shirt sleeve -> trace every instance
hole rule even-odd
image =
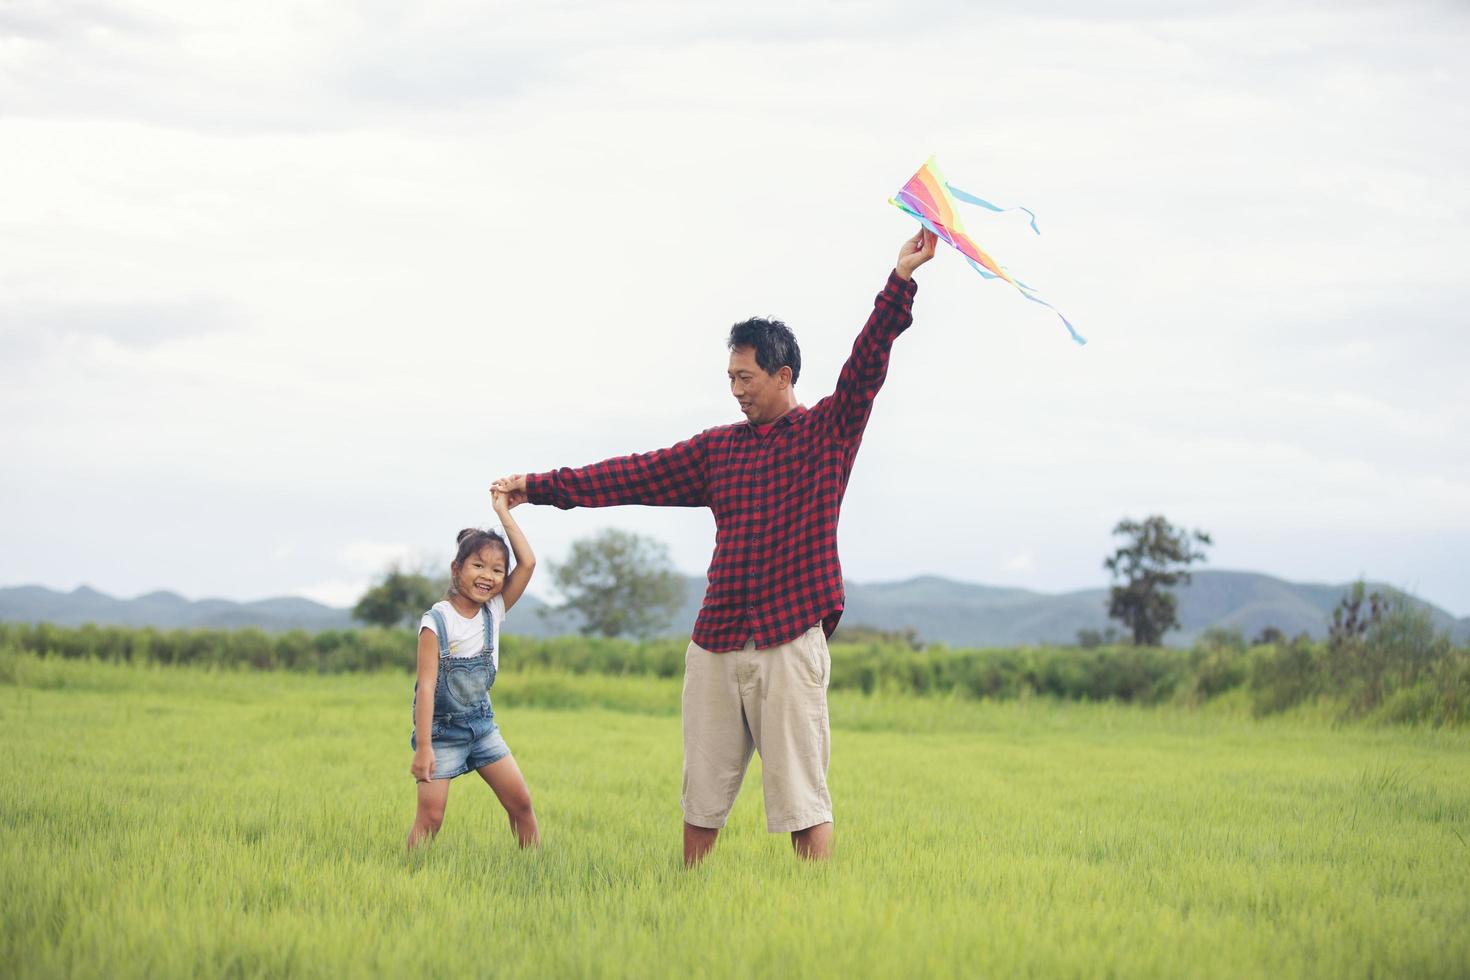
[[[422,618],[420,624],[420,631],[427,628],[437,636],[438,632],[433,618],[429,613],[425,613]]]
[[[630,505],[701,507],[708,505],[705,453],[706,432],[665,449],[614,458],[579,468],[563,468],[543,473],[528,474],[526,478],[527,499],[532,503],[553,505],[561,509]]]
[[[833,393],[813,407],[813,412],[820,412],[836,438],[844,443],[855,443],[860,440],[870,415],[873,401],[885,381],[892,343],[912,322],[912,302],[918,285],[913,279],[903,280],[894,271],[876,298],[873,311],[856,339],[850,356],[841,371]]]

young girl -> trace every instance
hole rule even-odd
[[[493,506],[510,542],[493,532],[470,529],[460,531],[447,598],[435,604],[423,617],[418,640],[411,772],[417,781],[417,813],[407,841],[410,850],[439,832],[452,778],[476,770],[496,794],[522,847],[539,846],[539,833],[527,786],[498,728],[488,694],[498,668],[500,622],[523,593],[535,567],[535,555],[513,517],[505,494],[492,490]],[[514,569],[507,574],[512,549],[516,561]]]

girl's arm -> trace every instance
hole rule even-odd
[[[503,492],[492,489],[492,500],[495,511],[505,531],[516,562],[515,567],[507,577],[501,593],[505,609],[509,610],[522,595],[534,572],[536,559],[529,543],[510,511],[509,496]]]
[[[411,771],[417,781],[426,782],[433,778],[435,763],[432,745],[432,721],[438,670],[439,652],[438,640],[433,631],[425,627],[420,630],[417,651],[417,691],[415,709],[415,725],[416,747]]]

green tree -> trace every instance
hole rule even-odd
[[[447,583],[435,581],[423,573],[406,571],[396,564],[389,568],[382,579],[364,594],[353,609],[352,616],[359,621],[388,628],[404,625],[412,626],[429,606],[443,596]]]
[[[1364,581],[1355,582],[1334,610],[1329,627],[1326,663],[1327,672],[1337,692],[1349,696],[1350,709],[1363,714],[1381,704],[1393,691],[1412,686],[1435,672],[1436,666],[1450,655],[1453,645],[1448,635],[1437,631],[1428,610],[1405,595],[1394,591],[1368,593]]]
[[[561,605],[544,610],[543,616],[570,611],[580,620],[580,632],[589,635],[650,637],[668,626],[684,599],[685,583],[672,565],[666,546],[656,540],[613,528],[574,542],[567,562],[550,566],[557,591],[565,598]]]
[[[1188,565],[1206,558],[1198,546],[1212,545],[1208,533],[1174,528],[1162,515],[1154,515],[1141,522],[1124,519],[1113,530],[1113,536],[1125,536],[1128,542],[1103,562],[1115,580],[1122,579],[1124,583],[1111,588],[1109,615],[1133,632],[1135,645],[1158,645],[1167,631],[1178,627],[1176,597],[1166,589],[1182,582],[1189,583]]]
[[[1370,594],[1366,592],[1366,584],[1359,579],[1341,598],[1334,610],[1329,625],[1329,647],[1335,649],[1347,648],[1361,641],[1364,636],[1390,614],[1394,606],[1393,598],[1375,590]],[[1368,604],[1368,610],[1363,610],[1365,600]]]

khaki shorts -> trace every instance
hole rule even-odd
[[[682,707],[684,741],[683,810],[686,823],[705,828],[723,828],[740,788],[753,750],[761,754],[767,827],[771,833],[801,830],[832,820],[832,803],[825,779],[831,750],[826,690],[830,677],[830,657],[824,632],[819,625],[789,643],[759,651],[750,643],[741,651],[714,654],[691,642],[687,651]]]

